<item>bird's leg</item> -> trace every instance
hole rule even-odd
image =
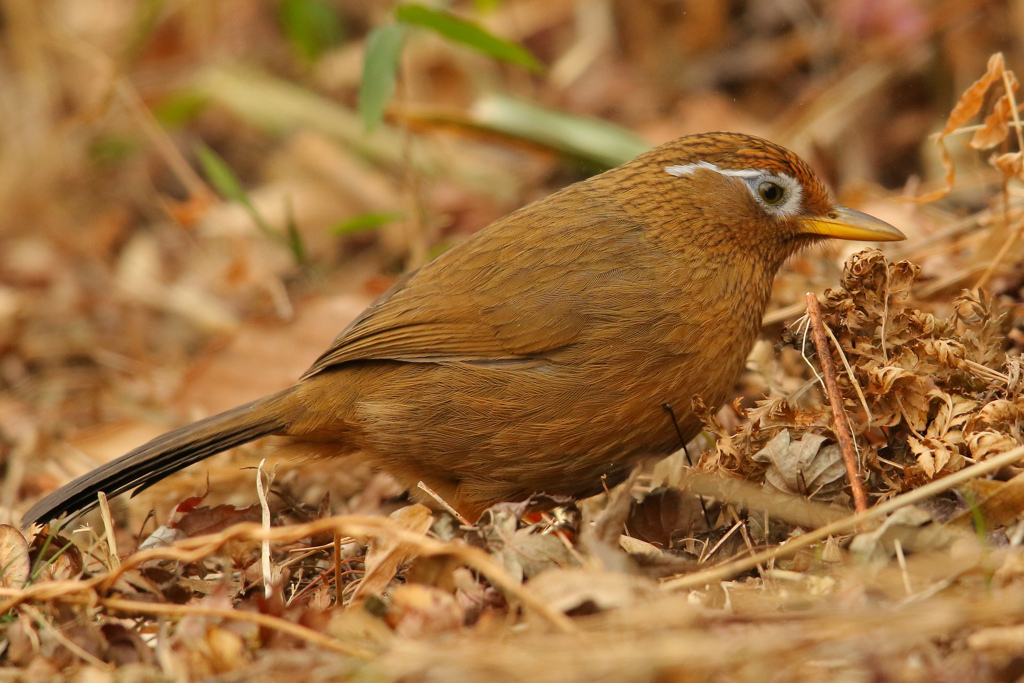
[[[663,404],[663,409],[668,413],[677,433],[680,443],[689,466],[693,468],[694,464],[689,453],[688,448],[671,404],[667,402]],[[696,496],[699,501],[706,524],[709,531],[713,528],[709,512],[702,496]]]

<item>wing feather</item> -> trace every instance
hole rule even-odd
[[[395,360],[411,362],[476,362],[535,361],[572,345],[589,325],[607,317],[608,283],[642,275],[622,266],[621,252],[642,239],[639,227],[620,212],[591,197],[581,197],[575,185],[493,223],[470,239],[397,283],[345,329],[304,375],[303,379],[339,364],[360,360]]]

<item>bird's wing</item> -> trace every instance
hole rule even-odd
[[[542,202],[531,205],[489,226],[458,248],[452,250],[397,283],[345,329],[305,374],[303,379],[339,364],[356,360],[386,359],[410,362],[500,362],[544,359],[545,355],[571,345],[595,319],[608,316],[608,282],[635,275],[635,269],[623,267],[623,251],[639,238],[639,229],[610,208],[596,206],[593,199],[584,200],[570,187]]]

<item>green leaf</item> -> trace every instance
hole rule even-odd
[[[100,136],[91,141],[88,150],[91,160],[98,165],[103,166],[114,165],[130,157],[137,151],[139,146],[136,140],[123,136],[109,135],[107,136]]]
[[[275,240],[286,243],[296,256],[297,261],[301,263],[304,255],[301,249],[302,245],[295,242],[295,236],[289,232],[287,238],[269,224],[258,211],[252,202],[238,177],[226,162],[215,152],[205,144],[199,143],[196,149],[198,158],[206,175],[217,191],[227,199],[238,202],[245,209],[259,229],[265,234]]]
[[[483,127],[509,136],[542,144],[588,164],[604,169],[620,165],[649,149],[651,145],[631,131],[605,120],[575,115],[501,95],[488,95],[477,101],[472,108],[473,120]]]
[[[489,13],[494,11],[498,8],[500,0],[475,0],[474,3],[475,10],[480,13]]]
[[[337,236],[346,235],[378,229],[382,226],[400,219],[404,218],[404,214],[395,212],[373,212],[358,215],[338,222],[330,227],[330,233]]]
[[[279,20],[288,43],[301,59],[307,62],[314,62],[329,48],[340,43],[344,36],[344,29],[339,12],[326,0],[283,0],[279,6]]]
[[[406,4],[396,8],[396,17],[399,22],[431,30],[452,41],[469,47],[497,59],[519,65],[531,71],[540,71],[544,68],[542,63],[524,47],[516,43],[495,36],[478,25],[444,12],[440,12],[417,4]]]
[[[135,61],[150,42],[154,31],[164,14],[167,0],[140,0],[135,4],[133,16],[129,25],[121,56],[121,63],[125,65]]]
[[[292,203],[290,198],[286,199],[287,229],[287,242],[297,264],[302,265],[307,264],[307,251],[301,234],[294,218],[294,213]]]
[[[204,143],[199,143],[196,149],[199,161],[206,175],[217,191],[228,199],[251,205],[249,198],[240,180],[231,168],[220,156]]]
[[[426,260],[429,262],[439,256],[454,245],[449,241],[442,241],[431,246],[428,250],[426,256]]]
[[[181,127],[195,118],[207,105],[209,98],[204,94],[190,90],[184,90],[172,94],[160,103],[153,112],[155,117],[162,126],[169,129]]]
[[[359,110],[366,132],[373,131],[382,121],[387,105],[394,93],[398,68],[405,35],[405,27],[400,24],[390,24],[373,29],[368,36],[359,96]]]

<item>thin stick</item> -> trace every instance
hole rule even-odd
[[[901,542],[898,538],[893,540],[894,547],[901,572],[905,590],[908,596],[913,595],[913,592],[910,578]]]
[[[271,524],[270,511],[265,489],[263,483],[263,467],[266,462],[263,458],[256,469],[256,483],[257,493],[261,509],[261,524],[264,531],[269,531]],[[266,599],[271,597],[274,582],[272,576],[270,543],[268,539],[264,538],[261,543],[261,569],[264,585],[264,592]]]
[[[250,622],[265,628],[276,630],[296,637],[324,648],[342,653],[359,659],[368,660],[374,655],[370,650],[275,616],[242,610],[213,608],[191,605],[179,605],[155,603],[115,598],[100,598],[96,603],[108,609],[124,613],[139,613],[155,615],[165,615],[182,617],[192,615],[218,617],[225,620]]]
[[[881,320],[880,339],[880,346],[882,353],[884,362],[888,363],[888,357],[885,344],[886,328],[886,324],[888,317],[888,310],[890,294],[890,268],[887,266],[885,270],[886,277],[883,301],[883,312]],[[870,426],[870,412],[869,414],[869,428]]]
[[[155,116],[139,95],[128,77],[121,75],[114,84],[114,90],[126,105],[129,111],[135,118],[143,132],[175,176],[182,184],[193,198],[200,199],[213,196],[211,191],[173,143],[170,137],[157,120]]]
[[[856,512],[862,515],[867,509],[867,502],[858,471],[855,446],[847,417],[842,402],[842,397],[836,378],[836,373],[822,320],[820,307],[816,295],[808,292],[807,296],[809,321],[833,415],[835,430],[851,486]]]
[[[753,555],[754,551],[754,547],[744,522],[739,519],[735,509],[731,506],[728,507],[733,517],[740,525],[740,532],[749,552]],[[767,574],[766,569],[759,564],[757,567],[760,577],[764,580]]]
[[[419,481],[417,486],[426,493],[446,510],[464,526],[471,526],[473,525],[452,506],[430,487],[422,481]]]
[[[1011,105],[1011,112],[1014,123],[1012,127],[1016,133],[1019,150],[1024,151],[1024,133],[1021,128],[1021,120],[1019,116],[1019,106],[1016,101],[1014,93],[1015,89],[1008,73],[1004,68],[1002,74],[1002,78],[1004,86],[1006,90],[1006,95]]]
[[[112,664],[105,662],[89,652],[70,639],[60,630],[52,625],[34,605],[20,605],[19,610],[25,611],[41,629],[47,631],[49,635],[74,654],[83,660],[105,671],[110,672],[116,669]]]
[[[333,534],[333,555],[335,579],[335,604],[340,606],[342,604],[341,595],[342,594],[341,585],[342,566],[343,562],[341,551],[341,543],[342,537],[340,531],[334,529]]]
[[[698,559],[698,564],[702,564],[711,558],[725,542],[730,537],[738,530],[742,523],[737,519],[737,520],[727,533],[708,551],[706,555],[702,553],[702,556]]]
[[[832,331],[830,327],[825,326],[824,328],[837,351],[851,381],[851,385],[856,392],[867,417],[867,428],[871,427],[873,420],[873,416],[869,407],[865,396],[855,376],[852,368],[844,351],[838,339]],[[884,317],[881,333],[884,339]]]
[[[112,519],[107,498],[101,490],[98,494],[99,506],[101,517],[104,527],[104,537],[107,548],[107,560],[110,566],[114,568],[119,567],[120,563]]]
[[[445,542],[419,535],[398,527],[390,519],[356,515],[347,515],[320,519],[307,523],[264,530],[260,524],[251,522],[239,523],[215,534],[182,539],[171,546],[142,550],[126,557],[119,567],[83,580],[48,581],[16,589],[0,587],[0,598],[7,599],[0,603],[0,615],[23,603],[51,599],[66,599],[69,594],[96,591],[107,592],[125,572],[154,559],[166,559],[188,563],[203,558],[234,541],[261,541],[265,538],[274,543],[289,543],[330,530],[341,534],[359,537],[383,536],[395,538],[425,556],[451,556],[486,577],[494,587],[538,614],[556,629],[563,632],[577,632],[578,628],[569,617],[551,606],[531,589],[511,576],[483,550],[452,542]]]

